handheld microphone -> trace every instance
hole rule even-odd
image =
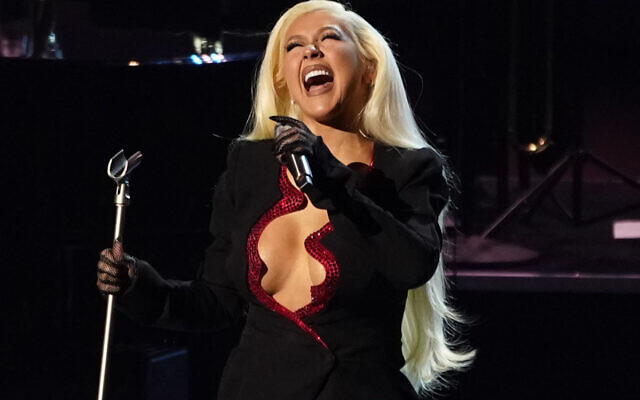
[[[297,154],[293,153],[287,155],[288,159],[287,166],[293,177],[296,184],[301,191],[305,192],[313,186],[313,175],[306,156],[303,154]]]
[[[313,176],[307,157],[303,154],[292,153],[287,155],[287,159],[284,161],[293,177],[296,184],[300,190],[306,193],[313,188]],[[287,125],[300,128],[308,131],[308,128],[300,121],[291,117],[281,116],[271,116],[268,118],[281,125],[276,125],[274,136],[277,136],[277,130]]]

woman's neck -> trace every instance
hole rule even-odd
[[[370,162],[373,149],[373,142],[367,139],[358,133],[335,128],[331,126],[322,124],[316,121],[303,121],[315,135],[322,137],[324,143],[336,159],[346,165],[353,162],[360,162],[366,164]]]

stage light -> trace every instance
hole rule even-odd
[[[206,39],[204,38],[202,38],[196,35],[196,36],[193,37],[193,45],[196,53],[200,54],[202,51],[203,45],[206,44]]]
[[[196,54],[192,54],[190,57],[190,58],[192,62],[193,63],[197,65],[201,65],[203,64],[203,60],[197,55]]]
[[[134,60],[130,60],[128,64],[128,66],[135,67],[135,66],[139,66],[141,64],[138,61]]]
[[[217,39],[214,43],[214,52],[217,54],[223,54],[223,48],[222,41],[218,40]]]
[[[213,61],[211,57],[207,54],[201,54],[200,57],[204,63],[209,64],[213,63]]]
[[[530,154],[538,154],[546,150],[553,142],[545,136],[541,136],[534,142],[532,142],[524,146],[523,149],[526,152]]]
[[[222,54],[213,54],[212,53],[211,58],[214,63],[219,63],[226,62],[226,59],[224,55]]]

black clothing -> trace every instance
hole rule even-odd
[[[272,152],[273,140],[255,142],[239,141],[230,151],[227,169],[215,190],[211,228],[214,239],[206,254],[205,262],[196,280],[188,282],[164,280],[147,264],[141,261],[131,287],[116,303],[123,311],[139,321],[161,327],[179,329],[208,329],[217,327],[246,313],[247,321],[239,344],[229,357],[222,380],[218,399],[312,400],[359,399],[408,399],[417,398],[407,379],[399,370],[404,364],[401,348],[401,323],[408,289],[422,285],[431,277],[437,265],[441,246],[441,233],[437,223],[437,216],[448,200],[448,190],[442,174],[442,166],[435,152],[429,149],[407,150],[376,144],[374,148],[374,167],[369,171],[357,162],[346,167],[333,158],[320,139],[312,164],[315,185],[322,189],[317,196],[308,196],[315,206],[326,209],[335,230],[320,241],[335,257],[341,271],[336,291],[321,311],[302,319],[327,344],[328,349],[292,321],[264,307],[249,289],[247,283],[247,238],[252,226],[283,196],[277,185],[280,166]]]

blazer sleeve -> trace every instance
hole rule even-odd
[[[213,199],[213,209],[210,226],[213,241],[206,251],[205,258],[199,269],[195,280],[189,281],[165,280],[147,263],[141,260],[136,261],[136,272],[131,286],[123,296],[117,298],[116,304],[123,312],[141,323],[161,328],[181,330],[208,330],[222,327],[237,320],[243,314],[244,303],[226,273],[226,260],[231,248],[230,231],[234,216],[234,206],[233,191],[239,146],[234,146],[229,153],[226,169],[215,188]]]
[[[319,155],[325,160],[315,160],[324,165],[320,174],[322,195],[312,193],[310,200],[318,207],[327,209],[336,234],[342,235],[343,240],[357,242],[367,254],[371,254],[377,269],[395,287],[402,289],[416,288],[429,280],[438,265],[442,243],[442,234],[438,222],[438,216],[447,203],[449,196],[448,186],[443,176],[442,161],[432,149],[403,150],[389,170],[396,171],[387,177],[391,183],[380,188],[385,193],[375,193],[377,198],[386,198],[385,202],[375,201],[358,188],[358,173],[341,163],[329,154]]]

